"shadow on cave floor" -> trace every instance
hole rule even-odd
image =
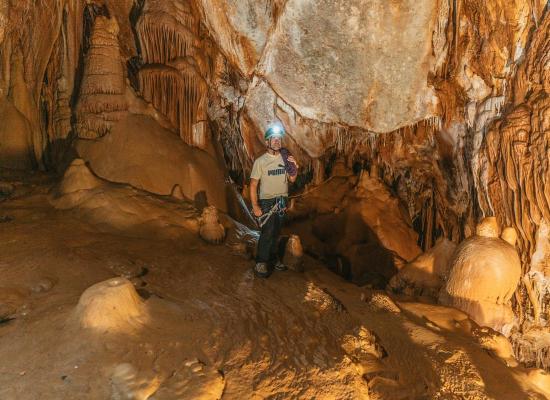
[[[0,358],[11,362],[0,364],[0,398],[42,399],[77,398],[109,398],[114,386],[113,370],[118,365],[132,365],[135,371],[124,375],[124,388],[159,385],[158,394],[181,394],[184,387],[218,388],[223,380],[223,398],[369,398],[403,399],[448,398],[452,395],[473,398],[521,399],[526,397],[504,366],[462,338],[429,329],[424,323],[405,314],[372,308],[361,296],[366,291],[336,276],[313,259],[307,257],[305,274],[290,272],[275,273],[267,280],[255,279],[251,270],[252,262],[232,253],[228,247],[207,245],[199,240],[163,241],[153,237],[133,238],[121,235],[101,233],[71,213],[55,211],[47,206],[47,187],[36,186],[23,195],[8,199],[0,206],[14,218],[0,229],[0,271],[4,280],[0,290],[0,303],[11,306],[16,319],[0,326]],[[75,330],[70,321],[81,293],[95,283],[120,274],[129,277],[145,294],[150,321],[132,335],[117,338]],[[193,359],[199,359],[205,373],[195,375],[184,367]],[[51,282],[51,288],[37,291],[33,289],[42,281]]]
[[[429,348],[429,352],[439,361],[435,364],[452,366],[448,372],[443,368],[437,371],[440,377],[444,377],[446,373],[451,372],[468,384],[464,387],[454,387],[453,391],[461,393],[464,398],[479,398],[466,395],[468,389],[474,393],[480,389],[490,398],[501,399],[520,399],[545,398],[541,397],[532,397],[525,392],[517,380],[517,376],[513,374],[509,368],[504,367],[504,362],[491,355],[478,344],[476,344],[473,338],[460,331],[464,329],[469,331],[473,322],[468,319],[465,325],[459,323],[452,316],[453,309],[447,309],[446,307],[428,304],[421,305],[433,309],[437,315],[434,319],[409,311],[402,302],[398,303],[403,307],[403,314],[406,319],[424,330],[427,335],[434,335],[444,339],[444,343],[439,343],[434,348]],[[451,311],[443,325],[437,322],[446,309]],[[453,325],[453,330],[446,329],[445,324]],[[409,303],[414,307],[419,303]],[[455,312],[462,314],[459,310]]]

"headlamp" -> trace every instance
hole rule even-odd
[[[283,126],[279,123],[275,123],[271,125],[270,125],[268,129],[266,130],[265,135],[265,139],[267,140],[273,137],[282,137],[285,135],[285,131]]]

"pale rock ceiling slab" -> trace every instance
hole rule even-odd
[[[248,76],[252,74],[265,46],[270,29],[273,24],[279,0],[199,0],[199,5],[203,16],[203,20],[208,27],[214,39],[231,62],[240,69],[242,73]]]
[[[434,24],[437,16],[437,0],[289,0],[275,30],[268,41],[258,72],[266,78],[276,93],[306,118],[361,127],[378,132],[387,132],[435,115],[437,102],[434,92],[426,83],[432,60],[431,47]]]
[[[291,106],[303,117],[323,122],[355,126],[377,132],[388,132],[436,115],[438,101],[434,91],[428,84],[428,75],[434,63],[432,47],[433,31],[438,18],[438,0],[290,0],[278,11],[281,2],[241,0],[200,0],[201,8],[212,34],[228,58],[246,75],[250,76],[251,72],[263,77],[278,96]]]

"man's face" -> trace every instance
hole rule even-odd
[[[282,145],[282,138],[279,136],[273,136],[268,140],[268,144],[270,148],[276,151],[280,150]]]

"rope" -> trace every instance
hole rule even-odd
[[[275,212],[280,212],[281,208],[278,200],[274,205],[270,210],[270,211],[264,214],[259,217],[255,217],[257,225],[261,228],[265,225],[270,218]],[[331,176],[323,181],[318,185],[302,193],[288,197],[288,200],[302,197],[318,189],[323,186],[331,180],[337,176]]]
[[[299,198],[304,196],[318,189],[323,186],[331,180],[337,176],[331,176],[323,181],[318,185],[306,191],[296,195],[290,196],[289,195],[289,199]]]
[[[281,201],[278,197],[275,203],[272,207],[267,213],[263,214],[259,217],[256,217],[257,223],[261,229],[264,225],[265,225],[270,218],[275,212],[279,212],[279,213],[285,209],[281,207]]]

